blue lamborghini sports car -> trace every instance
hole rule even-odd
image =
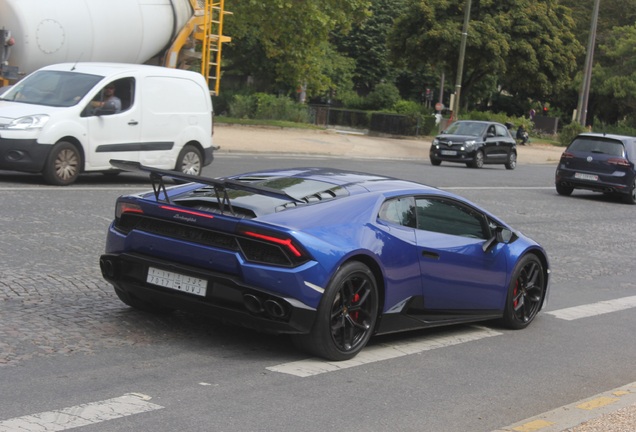
[[[178,309],[203,312],[220,319],[267,332],[290,334],[297,346],[309,353],[332,360],[350,359],[362,350],[372,335],[451,324],[497,319],[511,329],[528,327],[548,299],[549,258],[542,247],[491,214],[457,195],[421,184],[378,175],[321,168],[270,170],[212,179],[156,169],[125,161],[110,161],[118,169],[147,172],[153,183],[153,191],[119,197],[100,265],[104,278],[114,286],[116,294],[127,305],[145,311],[165,313]],[[165,178],[190,183],[167,186]]]

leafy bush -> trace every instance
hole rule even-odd
[[[279,96],[263,93],[257,93],[250,95],[246,95],[236,94],[229,104],[229,112],[232,117],[244,119],[259,119],[276,120],[296,122],[309,122],[309,114],[306,105],[295,102],[288,98],[283,96]]]
[[[416,102],[404,100],[400,100],[395,103],[393,107],[393,111],[399,114],[408,115],[422,114],[422,105]]]
[[[364,109],[365,105],[365,100],[366,99],[354,92],[346,92],[345,94],[341,95],[339,99],[343,106],[349,109]]]
[[[373,110],[391,109],[400,99],[399,89],[394,84],[388,83],[380,83],[375,88],[365,99],[366,107]]]
[[[584,127],[577,122],[572,122],[562,128],[559,134],[559,142],[561,146],[567,146],[578,134],[587,131]]]
[[[229,113],[232,117],[244,119],[253,118],[256,111],[256,100],[252,96],[248,95],[244,95],[236,94],[233,98],[228,104]]]

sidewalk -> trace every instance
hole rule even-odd
[[[431,138],[413,139],[373,137],[349,132],[333,130],[320,131],[282,128],[215,124],[214,144],[222,147],[216,153],[270,153],[356,158],[370,158],[427,161]],[[522,421],[494,432],[636,432],[636,383],[633,383]],[[517,146],[519,164],[557,164],[563,149],[555,146],[531,143],[530,146]]]
[[[221,147],[218,153],[259,152],[358,158],[405,159],[428,161],[428,154],[431,143],[430,138],[411,139],[374,137],[348,132],[341,132],[332,129],[324,131],[297,129],[215,124],[214,144]],[[517,147],[519,164],[557,164],[563,149],[555,146],[535,144]]]

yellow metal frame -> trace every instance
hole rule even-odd
[[[211,94],[219,94],[221,69],[222,44],[230,42],[231,38],[223,35],[223,19],[225,15],[231,13],[224,10],[224,0],[190,0],[194,14],[180,31],[167,51],[164,62],[164,66],[173,68],[184,67],[179,62],[184,55],[186,48],[197,42],[200,44],[201,73],[205,78],[209,85],[213,84]]]

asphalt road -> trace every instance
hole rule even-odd
[[[554,164],[521,164],[514,172],[495,165],[478,171],[446,164],[435,168],[423,160],[370,159],[221,152],[212,166],[205,168],[204,175],[217,176],[267,167],[312,166],[340,167],[394,175],[452,190],[487,208],[544,245],[550,255],[552,268],[551,295],[548,307],[526,331],[508,331],[492,323],[413,332],[374,338],[367,350],[389,347],[411,347],[413,353],[344,367],[318,363],[319,374],[303,377],[289,373],[297,364],[307,368],[306,356],[294,349],[286,337],[269,336],[226,325],[202,316],[179,313],[163,317],[144,314],[125,307],[101,278],[97,262],[118,195],[147,189],[150,185],[142,176],[123,174],[113,179],[98,175],[83,176],[75,186],[60,188],[42,186],[39,176],[0,172],[0,430],[60,430],[81,425],[81,431],[176,430],[201,431],[358,431],[491,431],[636,381],[634,332],[636,284],[633,248],[636,237],[636,208],[604,196],[577,191],[570,198],[558,197],[553,187]]]

